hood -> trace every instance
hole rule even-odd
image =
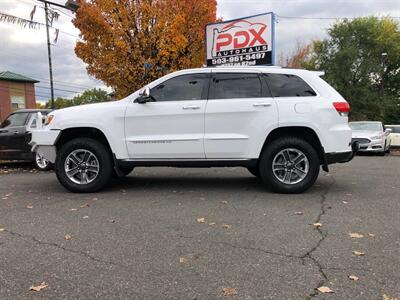
[[[352,138],[369,138],[377,136],[379,136],[383,133],[379,131],[354,131],[353,129],[352,134]]]

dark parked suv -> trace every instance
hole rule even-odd
[[[49,170],[51,167],[51,163],[39,155],[31,152],[31,148],[28,144],[31,138],[30,134],[27,129],[28,123],[32,127],[36,127],[34,115],[39,112],[46,116],[51,110],[47,109],[23,109],[14,112],[8,116],[6,120],[0,125],[0,160],[11,160],[32,161],[39,170]]]

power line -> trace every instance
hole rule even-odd
[[[353,20],[362,17],[366,17],[368,16],[350,17],[311,17],[293,16],[283,16],[276,14],[277,17],[283,19],[293,19],[312,20],[345,20],[343,19]],[[388,16],[388,18],[396,19],[400,19],[400,17],[398,16]],[[380,18],[387,18],[385,17],[377,17]]]

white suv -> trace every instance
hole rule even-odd
[[[244,166],[254,175],[258,177],[273,191],[285,193],[298,193],[307,190],[318,177],[320,166],[327,172],[330,163],[351,161],[355,150],[351,143],[351,130],[348,124],[349,105],[338,92],[318,76],[322,73],[303,70],[272,67],[239,67],[235,68],[208,68],[184,70],[167,75],[149,84],[144,88],[119,101],[73,107],[52,112],[48,118],[47,125],[40,129],[32,130],[32,149],[54,163],[57,176],[62,185],[72,192],[95,192],[104,187],[112,176],[119,177],[129,174],[136,166],[212,167]]]

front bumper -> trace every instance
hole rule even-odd
[[[384,147],[385,141],[381,139],[377,140],[365,139],[360,139],[363,141],[359,141],[359,145],[360,147],[359,152],[380,152],[384,151]],[[353,138],[352,140],[353,142],[359,140],[361,140],[357,138]]]
[[[55,145],[60,134],[61,130],[51,130],[42,129],[38,130],[31,130],[32,137],[30,143],[28,144],[32,146],[31,151],[39,154],[46,159],[52,163],[54,163],[56,158],[56,147]]]

